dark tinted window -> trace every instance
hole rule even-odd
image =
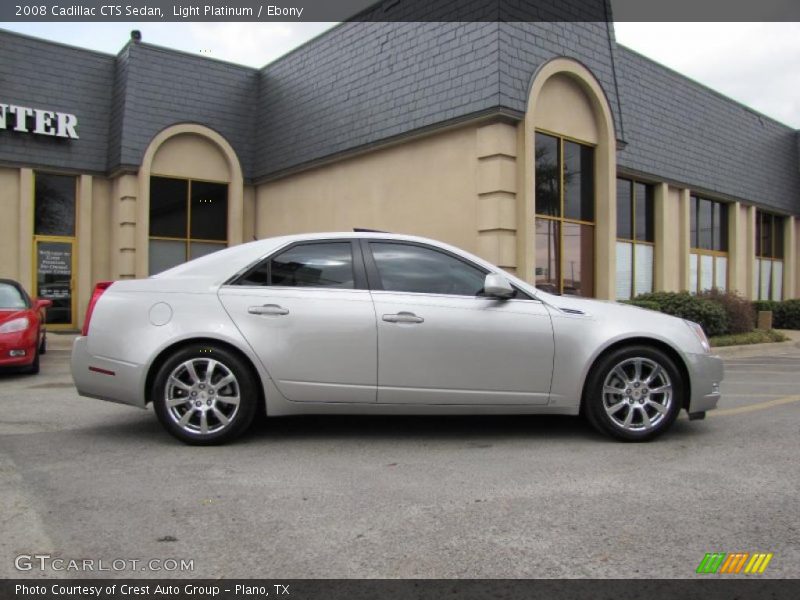
[[[617,237],[624,239],[632,239],[633,225],[632,221],[633,217],[632,212],[633,182],[625,179],[617,179]]]
[[[485,273],[480,269],[445,253],[425,247],[407,244],[371,242],[370,246],[384,290],[390,291],[475,296],[483,289]]]
[[[560,144],[557,138],[536,132],[535,139],[535,161],[536,165],[535,176],[535,193],[536,213],[541,215],[560,216],[560,171],[559,148]]]
[[[76,185],[75,177],[42,173],[36,173],[35,182],[35,214],[34,231],[36,235],[66,236],[71,237],[75,235],[75,207]]]
[[[692,248],[725,252],[728,248],[728,212],[726,204],[692,196],[690,207],[690,244]]]
[[[224,184],[195,181],[191,182],[191,238],[203,240],[227,240],[227,202],[228,186]]]
[[[712,246],[715,251],[727,251],[728,247],[728,232],[727,205],[717,202],[713,202],[713,235]]]
[[[572,142],[564,141],[564,216],[569,219],[588,221],[594,221],[594,183],[593,148]]]
[[[635,187],[635,239],[640,241],[654,242],[654,215],[653,204],[654,190],[653,186],[637,183]]]
[[[26,298],[15,285],[0,282],[0,309],[21,309],[28,308],[28,303]]]
[[[237,285],[259,286],[330,287],[348,289],[354,289],[354,278],[351,242],[333,242],[329,243],[301,244],[297,245],[264,262],[237,281]]]
[[[150,177],[150,236],[159,237],[187,238],[187,231],[188,215],[187,211],[188,181],[179,179],[156,177]]]

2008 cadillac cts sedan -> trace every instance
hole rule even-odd
[[[583,414],[600,431],[627,442],[652,439],[669,428],[683,408],[693,420],[717,405],[723,369],[699,325],[663,314],[621,304],[548,294],[459,249],[423,238],[377,233],[302,234],[261,240],[215,252],[146,279],[98,283],[72,353],[72,374],[80,395],[143,407],[152,402],[159,420],[172,435],[192,445],[226,442],[247,430],[261,404],[269,417],[302,414]]]

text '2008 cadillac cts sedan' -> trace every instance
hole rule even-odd
[[[72,374],[80,395],[143,407],[152,402],[160,422],[173,436],[192,444],[222,443],[242,433],[251,423],[260,403],[269,416],[309,414],[584,414],[598,430],[625,441],[649,440],[669,428],[682,408],[697,419],[717,405],[723,370],[720,358],[712,356],[701,326],[674,317],[621,304],[548,294],[459,249],[423,238],[377,233],[330,233],[272,238],[232,247],[186,263],[147,279],[98,284],[91,300],[81,336],[75,340],[72,355]]]

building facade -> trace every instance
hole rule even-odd
[[[146,276],[226,246],[279,234],[371,228],[427,236],[460,246],[549,291],[620,300],[651,290],[733,289],[752,299],[800,297],[800,133],[616,44],[612,23],[366,23],[346,22],[259,70],[131,41],[115,57],[0,30],[0,277],[19,279],[32,294],[52,298],[51,327],[79,328],[95,281]]]

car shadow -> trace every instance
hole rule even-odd
[[[253,425],[234,445],[263,445],[310,441],[369,440],[379,442],[411,442],[416,443],[454,441],[460,444],[467,442],[467,448],[487,448],[499,441],[550,441],[619,443],[611,438],[595,431],[586,420],[579,417],[552,415],[482,416],[379,416],[311,415],[268,418],[258,417]],[[70,432],[74,435],[104,438],[121,443],[143,443],[167,446],[182,445],[164,430],[151,411],[131,417],[115,417],[114,422],[92,425]],[[696,435],[702,435],[703,427],[680,418],[662,439],[686,441]]]

